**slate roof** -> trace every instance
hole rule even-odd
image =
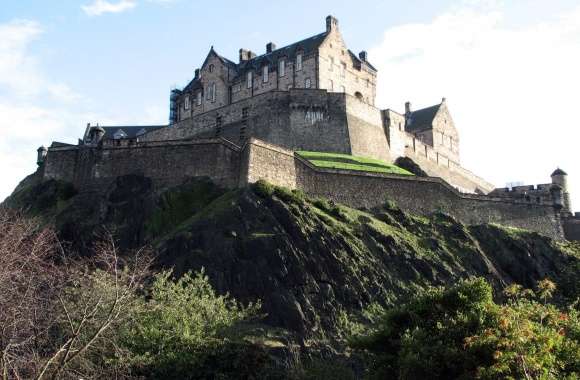
[[[256,71],[266,64],[270,66],[271,71],[277,70],[278,59],[285,58],[289,60],[294,60],[299,51],[306,56],[316,51],[325,39],[328,33],[324,32],[313,36],[284,47],[278,48],[270,53],[263,54],[246,61],[236,63],[218,54],[212,46],[208,55],[214,54],[227,66],[234,71],[234,76],[230,79],[234,80],[244,75],[248,70]],[[192,90],[202,89],[202,84],[199,78],[193,78],[183,90],[183,92],[188,92]],[[356,65],[360,67],[362,61],[350,50],[348,51]],[[365,62],[371,69],[376,70],[369,62]],[[202,66],[206,64],[207,58]]]
[[[559,168],[557,168],[551,175],[551,176],[562,175],[567,175],[567,173],[561,169]]]
[[[167,127],[163,125],[157,125],[153,126],[102,126],[105,132],[104,139],[114,139],[114,135],[119,131],[122,131],[127,135],[123,138],[134,138],[142,134],[165,127]]]
[[[407,120],[406,129],[411,132],[417,132],[423,130],[432,128],[432,123],[441,105],[438,104],[433,106],[422,109],[416,111],[412,111],[410,116]]]

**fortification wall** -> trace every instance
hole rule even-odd
[[[348,130],[351,147],[351,151],[353,155],[377,158],[388,162],[392,161],[386,134],[384,129],[380,110],[369,104],[349,95],[345,95]]]
[[[511,202],[497,198],[471,195],[461,195],[441,180],[434,178],[392,176],[370,173],[358,173],[341,170],[326,170],[314,169],[302,162],[297,167],[297,186],[312,196],[323,196],[357,208],[371,208],[384,205],[387,199],[393,200],[405,211],[422,215],[426,215],[438,210],[442,210],[467,224],[495,223],[532,230],[559,239],[563,238],[559,217],[551,206]]]
[[[309,150],[345,153],[350,154],[350,146],[346,115],[346,107],[344,94],[328,93],[324,90],[291,89],[290,91],[272,91],[246,99],[182,121],[171,126],[154,131],[140,137],[140,141],[156,141],[198,138],[223,137],[242,146],[247,139],[252,137],[293,150]]]
[[[186,177],[206,176],[212,179],[215,183],[227,187],[234,187],[238,186],[240,167],[240,155],[239,148],[229,142],[219,139],[196,141],[168,141],[161,143],[138,143],[131,146],[121,146],[97,148],[79,147],[75,150],[49,150],[44,179],[53,178],[65,180],[71,182],[81,190],[96,184],[106,184],[119,176],[131,174],[137,174],[152,178],[158,185],[175,185],[181,183]],[[70,163],[74,161],[74,166]]]
[[[576,213],[575,217],[571,217],[564,220],[564,229],[565,235],[568,240],[580,241],[580,213]]]
[[[551,205],[542,205],[502,198],[467,194],[461,194],[441,179],[388,175],[376,173],[367,173],[342,170],[316,168],[306,161],[298,157],[291,157],[291,152],[274,147],[255,141],[247,149],[249,153],[248,157],[251,174],[245,176],[247,183],[255,182],[261,178],[275,184],[301,189],[313,197],[321,196],[357,208],[372,208],[384,205],[387,199],[393,200],[405,211],[422,215],[427,215],[437,210],[442,210],[467,224],[495,223],[532,230],[562,240],[563,234],[560,217]]]
[[[494,190],[495,186],[472,173],[438,152],[430,146],[407,134],[408,139],[405,151],[405,155],[415,161],[429,176],[442,178],[450,184],[463,192],[470,193],[482,193],[486,194]]]
[[[272,183],[287,187],[292,189],[296,188],[296,167],[294,154],[293,152],[258,140],[252,139],[244,147],[242,153],[242,161],[240,177],[240,186],[242,187],[262,179]]]

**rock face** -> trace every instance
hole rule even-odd
[[[356,210],[321,199],[308,199],[300,193],[259,183],[250,188],[227,191],[204,179],[193,179],[171,189],[154,189],[150,179],[138,176],[118,177],[111,188],[77,194],[66,185],[52,181],[41,183],[30,180],[19,187],[4,203],[8,207],[28,209],[54,224],[63,239],[71,242],[72,246],[83,254],[103,230],[113,231],[123,249],[151,245],[157,253],[159,266],[174,268],[176,274],[203,268],[219,292],[228,292],[243,302],[261,299],[267,325],[285,329],[305,339],[334,336],[339,332],[341,316],[358,314],[372,302],[387,305],[399,302],[430,285],[445,285],[470,276],[484,276],[498,289],[514,281],[530,288],[539,280],[549,276],[560,285],[560,297],[576,297],[579,293],[577,279],[580,272],[580,248],[570,243],[560,243],[535,233],[493,225],[467,226],[442,213],[433,214],[430,218],[418,217],[404,213],[391,203],[377,210]]]

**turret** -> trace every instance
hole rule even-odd
[[[105,130],[101,127],[97,125],[96,127],[92,127],[89,132],[89,139],[90,143],[94,144],[98,144],[101,141],[105,134]]]
[[[37,165],[40,166],[43,164],[47,155],[47,148],[43,146],[42,146],[37,149]]]
[[[559,168],[552,173],[551,177],[553,186],[551,187],[556,187],[560,188],[561,196],[561,203],[563,212],[572,213],[572,209],[571,204],[569,190],[568,192],[567,173]]]

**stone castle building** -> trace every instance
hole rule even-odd
[[[136,174],[152,177],[160,186],[179,182],[190,176],[207,176],[223,186],[232,187],[242,186],[262,178],[279,185],[302,189],[312,195],[321,195],[358,207],[374,207],[384,202],[387,195],[412,212],[427,213],[443,208],[467,223],[496,222],[532,229],[557,238],[566,236],[577,238],[580,215],[573,216],[565,176],[561,170],[554,173],[552,184],[524,189],[499,189],[461,166],[459,133],[454,123],[446,100],[427,108],[414,110],[408,101],[402,112],[375,107],[377,72],[364,51],[356,54],[347,47],[341,35],[338,20],[328,15],[324,32],[281,48],[270,41],[261,55],[240,48],[237,63],[223,57],[212,47],[191,81],[181,90],[172,90],[170,97],[170,123],[162,126],[88,126],[77,145],[53,143],[49,149],[39,148],[38,160],[43,177],[70,181],[81,190],[85,188],[105,187],[119,175]],[[314,167],[296,151],[328,152],[367,157],[398,164],[409,163],[418,168],[421,175],[410,177]]]

